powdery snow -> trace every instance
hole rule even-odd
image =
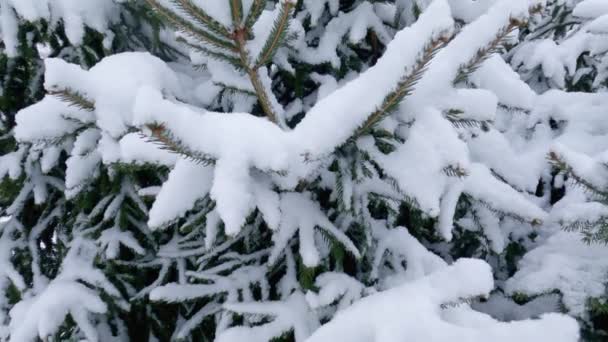
[[[586,298],[605,295],[605,285],[608,280],[608,249],[602,244],[587,244],[583,242],[581,234],[572,232],[557,232],[541,245],[528,253],[524,257],[519,263],[519,271],[505,283],[508,294],[521,293],[533,296],[539,294],[555,290],[559,290],[563,297],[563,302],[570,313],[575,316],[585,316]]]

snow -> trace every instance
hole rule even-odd
[[[37,337],[44,338],[55,333],[68,314],[75,320],[90,341],[98,341],[98,337],[94,328],[90,324],[87,316],[88,312],[103,314],[107,311],[107,305],[91,290],[78,282],[56,281],[47,287],[43,295],[33,299],[20,302],[11,312],[11,341],[24,342],[33,340]]]
[[[46,59],[45,87],[47,90],[62,89],[76,89],[83,92],[86,97],[93,101],[97,118],[97,125],[112,136],[117,137],[127,132],[127,127],[133,120],[130,116],[138,89],[144,85],[165,91],[169,94],[179,94],[182,90],[175,73],[164,63],[159,59],[147,53],[132,52],[119,54],[106,58],[89,70],[85,71],[76,66],[59,59]]]
[[[265,342],[292,330],[297,341],[304,341],[317,326],[309,311],[307,309],[307,305],[303,295],[296,292],[284,301],[279,302],[261,303],[245,303],[231,304],[224,306],[229,310],[238,313],[272,316],[275,319],[270,323],[251,328],[241,327],[230,328],[224,332],[215,340],[219,342],[236,342],[245,340],[255,342]]]
[[[548,214],[532,202],[522,197],[521,194],[506,184],[501,182],[491,174],[489,170],[484,166],[480,164],[473,164],[470,169],[470,174],[465,180],[464,192],[479,200],[488,204],[495,209],[505,212],[514,213],[520,216],[528,222],[538,221],[536,223],[541,223],[547,219]]]
[[[333,94],[318,101],[316,105],[312,107],[294,132],[297,141],[301,142],[303,151],[314,156],[323,155],[328,153],[348,139],[356,128],[360,126],[375,109],[380,107],[386,96],[386,89],[394,89],[404,75],[408,74],[414,66],[420,53],[429,42],[446,37],[451,31],[453,23],[450,14],[449,7],[445,1],[435,1],[431,6],[412,27],[400,31],[387,47],[386,51],[374,66],[363,73],[356,79],[337,90]],[[403,73],[394,71],[403,69]],[[316,139],[309,139],[312,135]],[[370,88],[370,84],[376,85]]]
[[[274,247],[269,259],[273,263],[284,250],[293,235],[298,232],[302,262],[308,267],[312,267],[317,266],[320,260],[319,252],[315,244],[315,227],[318,227],[333,237],[347,249],[351,253],[357,258],[361,255],[351,240],[330,221],[321,210],[318,204],[310,199],[310,194],[294,193],[283,193],[280,200],[281,222],[278,230],[273,236]]]
[[[428,275],[445,267],[446,263],[440,257],[429,251],[403,227],[398,227],[393,229],[382,232],[379,237],[371,273],[373,279],[383,278],[383,283],[380,288],[389,288],[419,279]],[[394,265],[398,265],[405,261],[407,265],[405,271],[394,274],[390,271],[385,274],[381,271],[381,266],[386,259],[390,259],[390,264]]]
[[[17,50],[18,42],[18,23],[13,10],[9,7],[8,0],[2,0],[0,3],[0,26],[1,38],[5,45],[5,49],[7,56],[12,57],[16,57],[18,54]]]
[[[279,50],[272,62],[255,68],[279,123],[249,113],[259,109],[251,79],[228,63],[193,52],[168,64],[146,52],[128,52],[108,56],[88,70],[65,61],[70,54],[44,60],[45,89],[50,92],[43,100],[18,112],[14,132],[20,148],[0,156],[0,176],[24,183],[0,215],[0,337],[24,342],[53,335],[69,315],[75,320],[77,337],[93,341],[108,340],[108,319],[122,316],[115,309],[128,311],[132,300],[195,304],[177,316],[173,338],[185,339],[204,321],[213,321],[218,342],[267,341],[292,331],[297,341],[480,341],[577,341],[579,328],[574,318],[554,313],[561,300],[572,317],[587,320],[586,299],[605,296],[608,268],[606,246],[583,243],[584,233],[560,231],[557,227],[591,224],[608,218],[605,200],[576,187],[571,172],[601,190],[608,189],[608,100],[600,77],[608,61],[605,56],[606,1],[564,1],[579,21],[563,39],[520,31],[509,36],[510,52],[485,59],[466,79],[454,84],[459,72],[512,23],[529,21],[529,8],[544,1],[516,0],[464,0],[406,1],[378,4],[363,0],[346,9],[336,0],[304,0],[290,22],[290,32],[300,36]],[[0,26],[7,56],[16,57],[16,30],[23,19],[65,23],[67,38],[73,45],[82,43],[85,24],[111,37],[108,29],[119,16],[119,2],[107,0],[0,0]],[[445,42],[399,107],[375,127],[394,137],[392,153],[381,151],[378,138],[367,135],[349,140],[405,78],[411,75],[430,43]],[[57,277],[49,280],[42,270],[40,238],[52,222],[53,239],[68,247]],[[133,266],[157,277],[151,284],[134,285],[120,275],[120,291],[97,266],[99,260]],[[281,5],[267,5],[246,44],[251,65],[256,63]],[[105,172],[113,186],[88,213],[72,207],[72,200]],[[366,39],[371,29],[386,50],[381,58],[355,67],[341,63],[359,47],[368,48]],[[229,6],[217,1],[192,0],[229,30],[234,28]],[[124,164],[171,169],[145,185],[116,167]],[[490,261],[455,258],[453,249],[462,243],[462,229],[473,232],[481,247],[472,254]],[[17,222],[28,214],[28,201],[51,207],[60,204],[32,227]],[[562,92],[575,78],[597,70],[593,93]],[[510,280],[504,265],[512,242],[527,250]],[[31,256],[31,285],[13,259],[16,248]],[[436,224],[426,231],[404,216],[404,201],[409,210]],[[60,100],[62,90],[76,93],[91,104],[81,108]],[[291,95],[285,72],[305,84],[305,97]],[[355,270],[344,270],[334,247],[356,260]],[[556,175],[547,153],[556,154],[569,165]],[[11,282],[23,298],[14,306],[4,298]],[[516,305],[510,296],[522,293],[534,298],[525,305]],[[314,273],[312,288],[306,288],[301,278],[301,271]],[[409,12],[415,4],[425,10],[417,21]],[[564,187],[564,197],[554,204],[552,190]],[[376,197],[387,213],[371,214]],[[457,119],[485,122],[483,126],[458,124]],[[288,129],[286,121],[304,113],[300,122]],[[54,55],[47,44],[36,46],[43,55]],[[299,79],[305,63],[315,71]],[[205,65],[206,71],[196,71],[189,62]],[[56,218],[71,225],[55,229]],[[397,10],[405,16],[393,27]],[[127,248],[133,260],[120,260]],[[245,16],[253,2],[244,1]],[[475,301],[492,293],[487,302]],[[594,63],[583,71],[579,64]],[[543,295],[557,289],[561,295]],[[311,29],[302,25],[310,17]],[[55,191],[66,193],[59,201]]]
[[[18,112],[16,117],[17,125],[15,129],[15,137],[19,140],[35,140],[52,139],[60,137],[71,132],[77,127],[76,123],[64,119],[64,117],[69,117],[82,118],[84,114],[81,110],[68,106],[56,97],[47,95],[43,100]],[[46,125],[38,125],[41,112],[44,112],[47,119]]]
[[[585,0],[576,5],[573,11],[573,15],[579,17],[592,18],[596,18],[605,14],[608,14],[608,3],[602,0]]]
[[[121,162],[135,164],[150,164],[171,166],[175,165],[178,158],[176,154],[166,150],[157,144],[153,144],[145,140],[141,133],[129,133],[122,137],[118,143],[120,151],[119,158],[112,160],[108,158],[104,159],[104,163],[109,164],[113,162]]]
[[[11,335],[11,341],[26,342],[39,338],[44,339],[53,334],[58,330],[68,314],[71,316],[89,341],[99,341],[99,335],[89,318],[90,313],[104,314],[108,309],[107,304],[102,300],[97,290],[87,287],[84,283],[100,288],[112,297],[120,297],[120,292],[108,281],[100,270],[93,268],[92,263],[95,253],[95,246],[89,241],[77,239],[73,242],[72,246],[62,265],[61,273],[44,288],[41,293],[33,293],[20,302],[10,311],[11,321],[9,328]],[[125,301],[116,303],[124,307],[129,307]]]
[[[324,11],[327,5],[329,10],[332,15],[337,15],[339,8],[339,0],[304,0],[304,5],[309,12],[311,17],[311,25],[316,26]]]
[[[605,293],[605,284],[608,279],[608,249],[602,244],[587,244],[583,242],[581,234],[574,232],[557,232],[544,243],[524,256],[520,262],[518,272],[506,282],[506,289],[508,294],[521,293],[533,296],[537,294],[558,290],[563,296],[563,302],[570,314],[581,317],[585,315],[585,307],[587,298],[601,296]]]
[[[34,22],[41,19],[46,20],[54,25],[61,20],[65,26],[66,36],[72,44],[80,45],[84,37],[85,29],[85,25],[102,33],[106,33],[117,12],[116,4],[112,1],[108,0],[90,0],[86,1],[68,0],[3,0],[2,4],[3,12],[13,10],[20,16],[29,21]]]
[[[324,62],[330,62],[334,68],[339,68],[341,63],[336,49],[346,35],[351,43],[356,43],[364,39],[367,34],[368,29],[372,29],[383,43],[387,43],[391,41],[390,36],[379,17],[375,14],[373,6],[365,2],[348,13],[341,12],[328,23],[326,25],[322,36],[317,47],[313,48],[306,46],[302,47],[299,52],[300,58],[311,64],[320,64]],[[317,11],[310,14],[316,15]],[[317,17],[312,17],[311,20],[315,19]],[[316,3],[314,6],[320,5]],[[330,3],[335,1],[331,0]]]
[[[471,81],[480,88],[487,89],[497,96],[500,103],[512,107],[517,107],[527,109],[531,109],[534,104],[536,94],[526,83],[522,81],[519,75],[499,56],[495,55],[484,62],[479,69],[472,74]]]
[[[336,272],[327,272],[318,276],[315,281],[315,286],[319,289],[318,294],[310,291],[306,294],[306,300],[309,306],[314,309],[324,306],[328,306],[337,301],[338,301],[338,311],[345,309],[361,298],[365,292],[365,286],[357,280],[345,274]]]
[[[185,159],[179,159],[172,170],[167,181],[163,185],[150,211],[149,216],[148,225],[153,229],[158,228],[181,217],[189,210],[193,208],[197,200],[204,198],[209,192],[211,188],[213,179],[213,170],[211,167],[200,165],[195,162]],[[177,198],[181,199],[179,201],[175,200]]]
[[[334,319],[313,333],[307,342],[320,342],[344,339],[355,342],[390,341],[401,341],[405,339],[443,341],[461,340],[474,341],[511,341],[515,340],[530,341],[549,338],[553,341],[578,341],[578,325],[573,319],[557,314],[544,315],[540,319],[507,323],[498,322],[486,315],[475,312],[463,305],[456,309],[440,310],[442,304],[481,295],[487,295],[493,286],[492,273],[489,265],[482,261],[470,259],[461,259],[451,266],[413,282],[365,298],[357,302],[347,310],[339,312]]]

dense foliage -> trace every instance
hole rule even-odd
[[[406,339],[430,341],[554,341],[601,340],[606,338],[608,263],[608,101],[608,3],[603,0],[384,0],[0,0],[0,341],[172,341],[401,341]]]

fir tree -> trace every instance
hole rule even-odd
[[[82,4],[0,0],[6,71],[2,104],[3,124],[0,200],[0,340],[106,340],[331,341],[340,338],[356,341],[418,339],[533,340],[577,341],[579,327],[572,318],[551,312],[560,301],[574,318],[589,322],[577,299],[598,296],[598,284],[606,283],[602,262],[591,264],[583,297],[571,291],[572,277],[553,285],[554,267],[539,275],[535,265],[546,261],[555,244],[563,242],[580,257],[572,267],[576,271],[587,253],[603,254],[603,249],[580,250],[579,237],[551,232],[556,225],[583,232],[589,241],[606,240],[605,155],[569,145],[578,138],[604,137],[597,113],[606,107],[601,95],[603,58],[596,38],[608,10],[595,0],[573,2],[524,0],[468,1],[198,0],[90,1]],[[543,46],[564,46],[584,36],[590,47],[577,51],[577,72],[552,64],[552,74],[545,67],[552,55]],[[562,298],[547,300],[541,311],[514,302],[556,288]],[[561,180],[576,183],[590,195],[568,189],[564,198],[554,196]],[[590,120],[572,123],[574,110],[584,111]],[[513,318],[504,313],[515,308],[525,313]],[[491,310],[502,299],[501,312]]]

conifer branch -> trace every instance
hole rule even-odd
[[[215,51],[209,49],[189,42],[185,39],[179,36],[176,40],[184,44],[189,47],[193,50],[206,56],[218,60],[227,62],[232,65],[235,69],[239,70],[243,70],[243,65],[242,67],[241,61],[238,57],[232,56],[221,52]]]
[[[66,102],[71,106],[87,111],[92,112],[95,110],[95,105],[93,101],[88,99],[80,93],[69,88],[60,89],[49,91],[48,93],[60,99],[61,101]]]
[[[263,12],[266,6],[267,0],[254,0],[252,4],[251,5],[249,12],[246,19],[245,20],[245,26],[249,31],[257,21]]]
[[[254,89],[263,111],[271,122],[278,124],[278,117],[274,111],[268,95],[258,73],[258,69],[250,66],[248,50],[246,46],[246,42],[247,30],[244,28],[240,28],[234,32],[233,38],[236,43],[240,58],[241,64],[245,69]]]
[[[235,30],[237,30],[241,28],[243,12],[243,5],[241,0],[229,0],[230,2],[230,6],[233,24]]]
[[[554,151],[551,151],[548,156],[549,162],[555,167],[566,174],[577,184],[582,187],[589,192],[601,198],[606,201],[608,201],[608,191],[599,189],[593,184],[585,179],[574,171],[574,169]]]
[[[218,35],[227,39],[230,37],[230,33],[228,29],[223,25],[217,21],[198,6],[197,6],[190,0],[170,0],[175,6],[191,16],[198,24],[206,28],[210,31]]]
[[[469,172],[461,166],[459,165],[449,165],[443,169],[443,171],[446,175],[450,177],[463,178],[467,177],[469,174]]]
[[[525,222],[530,224],[533,226],[538,226],[544,223],[540,218],[533,218],[530,220],[523,217],[513,212],[507,212],[503,210],[497,208],[492,205],[487,201],[476,198],[474,198],[469,195],[466,195],[471,203],[475,201],[484,207],[498,216],[505,217],[503,216],[510,217],[520,222]]]
[[[179,40],[192,49],[209,57],[227,62],[236,69],[245,72],[250,80],[262,109],[268,119],[274,123],[278,124],[278,116],[274,111],[270,96],[259,74],[259,69],[270,60],[286,39],[289,28],[290,15],[295,4],[289,0],[283,3],[279,17],[268,40],[255,64],[252,66],[246,41],[251,37],[251,29],[262,13],[266,5],[266,0],[254,0],[243,28],[243,5],[241,0],[229,0],[233,24],[233,31],[231,32],[225,27],[189,0],[170,0],[177,8],[191,17],[192,21],[186,19],[175,13],[174,9],[166,8],[156,0],[146,0],[150,7],[164,17],[179,30],[188,36],[219,49],[219,51],[188,42],[184,39]]]
[[[559,223],[564,230],[573,232],[575,231],[580,232],[583,236],[583,241],[589,244],[595,242],[602,242],[608,245],[608,217],[601,217],[600,219],[592,221],[584,219],[578,220],[571,222],[564,222],[560,221]]]
[[[386,96],[381,106],[377,108],[357,130],[348,141],[353,141],[362,136],[370,133],[375,126],[386,117],[395,111],[404,98],[411,94],[416,84],[422,77],[428,65],[437,53],[449,42],[450,38],[441,37],[430,42],[424,49],[420,57],[412,70],[405,74],[397,85],[396,89]]]
[[[486,45],[478,50],[473,58],[467,63],[460,66],[458,73],[453,82],[455,84],[465,81],[470,75],[480,68],[483,63],[496,53],[500,53],[503,48],[508,43],[510,34],[516,29],[522,26],[522,22],[516,19],[512,18],[507,26],[502,28],[496,35],[495,38]]]
[[[283,42],[286,40],[290,25],[290,18],[295,4],[290,1],[285,1],[280,10],[278,17],[273,26],[273,28],[256,62],[256,69],[259,68],[267,63],[272,59]]]
[[[229,41],[219,38],[208,32],[197,27],[189,21],[176,14],[171,10],[163,6],[156,0],[146,0],[149,6],[159,14],[165,18],[180,31],[195,39],[205,42],[217,48],[232,51],[236,51],[234,44]]]
[[[162,149],[184,156],[186,158],[203,165],[211,165],[215,164],[215,159],[207,154],[194,151],[183,144],[179,140],[175,138],[173,134],[161,124],[150,124],[146,126],[151,131],[151,141],[159,144]]]
[[[456,109],[451,109],[444,113],[445,118],[452,123],[453,126],[457,128],[486,128],[489,121],[483,121],[462,117],[463,111]]]

